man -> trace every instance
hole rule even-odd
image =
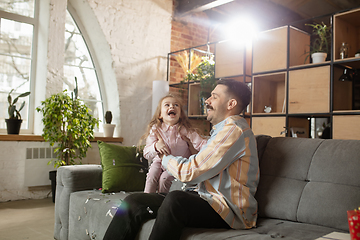
[[[245,119],[238,116],[250,102],[251,92],[245,84],[234,80],[220,80],[206,102],[208,110],[207,118],[213,125],[210,138],[207,143],[198,153],[187,158],[172,155],[162,156],[162,164],[170,174],[182,182],[197,186],[183,191],[172,191],[166,195],[138,193],[128,196],[117,212],[110,225],[104,239],[134,239],[142,224],[149,219],[156,218],[151,234],[149,239],[159,240],[166,239],[180,239],[184,227],[203,228],[221,228],[248,229],[256,226],[257,212],[257,203],[254,197],[259,179],[259,171],[256,144],[254,136]]]

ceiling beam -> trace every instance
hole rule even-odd
[[[189,14],[189,13],[200,12],[214,8],[233,1],[235,0],[178,0],[177,3],[176,10],[176,14],[180,17]]]

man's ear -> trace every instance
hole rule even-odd
[[[228,102],[227,110],[228,109],[229,110],[233,110],[231,109],[237,108],[235,107],[239,104],[238,103],[236,99],[230,99]]]

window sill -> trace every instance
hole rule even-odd
[[[31,141],[44,142],[44,140],[42,136],[38,135],[16,135],[0,134],[0,141]],[[95,142],[99,140],[105,142],[114,142],[121,143],[123,142],[123,138],[121,137],[96,137],[90,142]]]

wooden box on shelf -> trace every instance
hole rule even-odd
[[[285,137],[285,132],[284,132],[286,124],[286,117],[252,117],[252,125],[251,127],[255,135],[265,134],[274,137]]]
[[[243,75],[251,75],[251,47],[236,43],[235,41],[227,41],[223,42],[216,43],[215,64],[215,77],[220,78],[236,76]]]
[[[349,48],[348,54],[348,58],[354,58],[356,53],[360,48],[360,8],[357,9],[337,14],[334,15],[334,41],[333,48],[335,62],[337,60],[342,60],[340,57],[340,49],[343,42],[347,43]]]
[[[206,113],[204,109],[202,109],[201,104],[201,99],[200,95],[201,89],[200,83],[191,83],[193,84],[189,84],[188,107],[188,116],[191,117],[202,117],[206,116]],[[205,107],[205,104],[203,104],[203,107]]]
[[[337,115],[333,116],[333,139],[349,139],[360,140],[360,115]]]
[[[330,109],[330,66],[323,66],[322,67],[318,67],[296,70],[289,71],[289,113],[328,113]]]
[[[288,128],[290,132],[290,135],[288,135],[293,137],[292,133],[293,134],[296,134],[296,137],[309,137],[310,127],[309,120],[305,117],[289,117],[288,120]]]
[[[278,28],[262,32],[258,35],[258,39],[254,40],[253,47],[253,73],[265,72],[274,70],[285,69],[287,60],[287,26]]]
[[[252,105],[253,109],[252,110],[253,114],[265,113],[265,107],[271,107],[271,113],[285,113],[286,87],[286,75],[285,71],[280,73],[277,73],[261,75],[253,76],[253,82],[252,84],[253,88]]]
[[[310,63],[310,57],[306,58],[307,55],[310,51],[310,34],[307,33],[294,27],[290,27],[289,50],[289,67],[292,67],[306,64]]]

